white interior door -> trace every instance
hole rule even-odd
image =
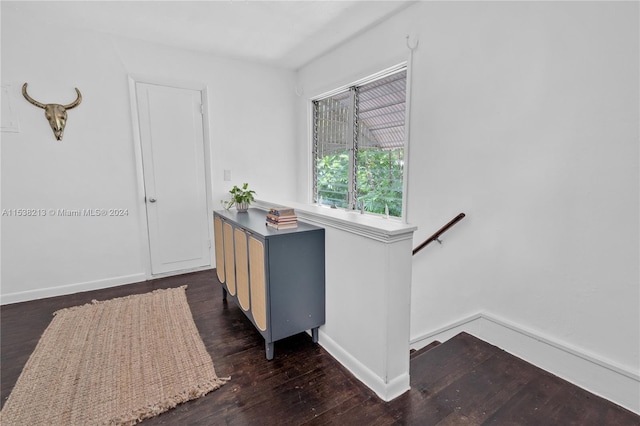
[[[204,135],[202,109],[202,93],[198,90],[187,89],[135,82],[136,89],[145,192],[149,247],[152,275],[207,266],[211,264],[204,148]]]

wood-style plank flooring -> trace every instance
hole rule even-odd
[[[24,365],[56,310],[89,302],[187,284],[187,295],[195,321],[220,377],[231,376],[231,381],[221,388],[197,400],[186,403],[157,417],[143,421],[143,425],[485,425],[640,425],[640,417],[614,404],[587,392],[467,334],[462,334],[429,350],[413,353],[411,360],[411,391],[386,404],[356,379],[305,333],[275,343],[275,360],[265,360],[263,340],[236,305],[222,301],[221,287],[211,270],[107,289],[2,306],[1,311],[1,404],[8,397]]]

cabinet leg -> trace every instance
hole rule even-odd
[[[318,343],[318,333],[319,327],[316,327],[311,329],[312,335],[312,339],[313,343]]]
[[[227,299],[227,292],[225,288],[222,288],[222,295],[223,301],[226,301]]]
[[[274,343],[272,342],[265,342],[265,346],[266,358],[268,360],[272,360],[274,357]]]

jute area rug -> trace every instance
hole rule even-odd
[[[218,388],[228,380],[217,377],[210,357],[195,326],[183,286],[179,288],[157,290],[150,293],[125,297],[59,310],[44,333],[26,364],[0,415],[0,424],[4,426],[17,425],[132,425],[166,411],[181,403],[200,397]]]

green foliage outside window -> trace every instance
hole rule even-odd
[[[365,202],[365,211],[370,212],[384,214],[387,204],[390,216],[402,217],[403,171],[404,149],[384,150],[367,149],[358,152],[358,163],[357,184],[358,202]]]
[[[365,211],[380,214],[385,214],[385,205],[388,206],[390,216],[401,217],[402,213],[403,170],[404,150],[402,148],[391,150],[364,149],[358,152],[357,191],[358,203],[365,202]],[[348,151],[344,150],[318,159],[317,170],[318,199],[321,204],[332,205],[342,208],[348,208],[347,194],[348,190],[349,160]]]
[[[348,188],[349,160],[348,151],[344,150],[318,159],[317,164],[317,177],[318,199],[319,203],[343,208],[347,208],[348,204],[347,197]]]

